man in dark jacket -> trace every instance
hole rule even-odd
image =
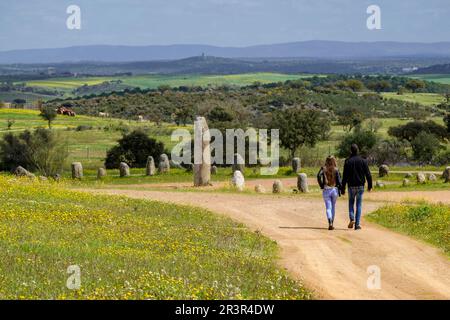
[[[367,179],[368,189],[369,193],[372,188],[372,178],[367,161],[358,155],[359,149],[356,144],[352,144],[351,149],[351,156],[345,161],[343,173],[342,189],[341,191],[344,195],[346,186],[348,183],[349,199],[349,214],[350,222],[347,228],[351,228],[355,227],[355,231],[361,229],[360,222],[362,207],[362,199],[364,191],[364,186]],[[355,199],[356,201],[356,221],[355,218]]]

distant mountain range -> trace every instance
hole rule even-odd
[[[427,43],[381,42],[350,42],[328,41],[305,41],[300,42],[242,47],[223,47],[204,45],[161,45],[139,46],[125,46],[103,45],[69,47],[65,48],[0,51],[0,64],[31,63],[54,63],[87,61],[98,62],[126,62],[182,59],[203,54],[210,56],[229,58],[301,58],[328,59],[363,59],[406,58],[450,58],[450,42]]]

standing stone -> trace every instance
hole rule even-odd
[[[417,176],[417,182],[418,184],[422,184],[426,183],[426,178],[424,174],[422,173],[418,173]]]
[[[151,176],[155,175],[156,171],[156,169],[154,159],[152,156],[150,156],[147,158],[146,169],[146,174],[147,176]]]
[[[297,174],[300,171],[301,167],[301,162],[300,158],[296,157],[297,158],[293,158],[292,163],[292,168],[293,172]]]
[[[38,179],[43,182],[48,181],[48,178],[44,176],[39,176]]]
[[[272,192],[275,193],[281,193],[283,188],[282,183],[280,180],[275,180],[272,187]]]
[[[205,117],[197,117],[195,122],[194,131],[195,146],[194,151],[194,166],[193,170],[194,176],[194,186],[198,187],[201,186],[207,186],[210,184],[211,174],[211,160],[210,141],[211,139],[208,126]]]
[[[255,185],[255,189],[254,187],[256,193],[265,193],[266,191],[264,187],[260,184]]]
[[[444,180],[445,183],[449,183],[450,181],[450,165],[448,168],[447,166],[442,175],[442,176]]]
[[[216,167],[215,165],[211,167],[211,173],[212,175],[216,175],[218,171],[217,165]]]
[[[381,180],[377,180],[376,183],[376,187],[379,188],[384,188],[385,186],[385,185]]]
[[[81,163],[79,162],[75,162],[71,164],[72,178],[73,179],[82,179],[83,175],[83,168]]]
[[[15,169],[14,173],[16,176],[21,177],[27,177],[32,179],[36,176],[21,166],[19,166]]]
[[[307,177],[308,176],[304,173],[302,173],[298,175],[297,182],[297,187],[300,192],[304,193],[308,193],[309,191]]]
[[[232,184],[235,187],[240,191],[244,191],[243,190],[245,186],[245,180],[243,174],[238,170],[233,173]]]
[[[127,163],[123,162],[121,162],[119,166],[120,176],[121,177],[126,177],[130,176],[130,168]]]
[[[170,163],[167,155],[165,154],[163,154],[160,156],[158,168],[159,173],[168,173],[170,170]]]
[[[99,180],[105,177],[106,175],[107,177],[107,172],[105,168],[98,168],[97,175],[97,179]]]
[[[384,164],[379,167],[379,177],[384,177],[389,175],[389,168],[388,166]]]
[[[241,155],[237,153],[234,154],[232,169],[234,173],[236,171],[241,171],[242,175],[243,174],[245,167],[245,162]]]
[[[403,180],[403,187],[407,187],[410,183],[410,180],[406,178],[404,179]]]
[[[431,173],[427,175],[427,177],[429,181],[434,182],[438,179],[437,178],[435,174]]]

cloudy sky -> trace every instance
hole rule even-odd
[[[15,49],[61,47],[76,45],[111,44],[136,45],[165,44],[207,44],[225,46],[241,46],[309,40],[382,41],[402,41],[429,42],[450,41],[450,9],[449,0],[273,0],[12,0],[0,0],[0,51]],[[380,6],[382,15],[382,30],[368,30],[366,26],[367,14],[367,7],[373,4]],[[66,10],[68,6],[73,4],[81,7],[81,30],[68,30],[66,26],[67,15]]]

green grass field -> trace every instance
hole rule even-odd
[[[407,93],[400,95],[394,92],[381,93],[383,97],[389,99],[394,99],[409,102],[418,103],[422,105],[429,106],[434,106],[446,101],[445,99],[441,94],[425,93]]]
[[[69,94],[73,90],[86,84],[91,86],[99,84],[105,81],[118,80],[122,80],[124,85],[146,89],[155,89],[162,85],[168,85],[172,87],[187,86],[213,86],[228,85],[243,86],[252,84],[255,82],[265,83],[282,82],[289,80],[293,80],[312,76],[310,75],[291,75],[275,73],[250,73],[248,74],[226,75],[140,75],[132,76],[110,77],[69,78],[57,78],[45,80],[28,81],[26,84],[32,87],[39,87],[63,91]]]
[[[97,196],[64,190],[64,185],[0,177],[0,201],[9,205],[0,207],[0,299],[311,299],[310,292],[287,276],[277,265],[278,251],[276,243],[224,217],[200,209],[148,201],[106,196]],[[80,268],[81,287],[77,290],[70,290],[66,286],[69,275],[66,268],[74,264]]]
[[[116,144],[123,134],[116,129],[125,127],[131,130],[139,128],[143,129],[152,137],[163,142],[169,151],[176,143],[171,141],[170,135],[173,130],[179,128],[172,124],[163,124],[158,127],[155,123],[145,122],[129,121],[77,115],[76,117],[58,116],[51,127],[64,132],[63,136],[67,141],[70,155],[66,166],[68,170],[72,161],[81,161],[86,169],[96,169],[102,166],[107,150]],[[47,123],[39,117],[39,112],[34,110],[10,109],[2,108],[0,112],[0,137],[6,133],[11,132],[17,133],[27,129],[32,129],[40,127],[46,127]],[[341,126],[334,125],[329,140],[319,142],[315,148],[302,148],[299,153],[305,163],[316,166],[321,165],[324,158],[330,154],[335,154],[339,141],[345,133]],[[381,119],[382,123],[379,133],[382,137],[388,137],[387,132],[389,127],[407,123],[408,119]],[[77,131],[73,129],[79,126],[93,127],[91,130]],[[11,130],[7,129],[7,120],[15,120]],[[289,153],[284,149],[280,150],[281,155],[287,157]],[[443,123],[442,118],[431,118],[439,123]],[[185,128],[191,129],[191,125]]]
[[[450,206],[441,204],[435,205],[424,203],[414,205],[405,203],[388,206],[380,209],[368,215],[367,220],[378,223],[386,227],[432,244],[440,248],[450,257]]]
[[[408,77],[418,79],[436,82],[444,84],[450,84],[450,75],[448,74],[423,74],[425,75],[419,75],[410,76]]]
[[[123,134],[117,128],[127,128],[131,130],[140,128],[146,131],[149,135],[158,140],[163,142],[167,148],[171,148],[176,142],[172,142],[170,138],[170,134],[177,126],[169,124],[163,124],[158,127],[155,123],[147,122],[127,121],[116,119],[107,119],[103,118],[78,115],[75,117],[62,116],[58,115],[51,128],[63,131],[63,136],[67,141],[69,152],[69,158],[66,168],[70,168],[70,163],[74,161],[80,161],[84,164],[86,168],[97,168],[103,165],[103,162],[106,155],[106,151],[116,144]],[[0,137],[9,132],[18,133],[27,129],[34,129],[40,127],[47,127],[47,123],[39,117],[39,112],[34,110],[10,109],[4,108],[0,110]],[[74,129],[79,126],[84,126],[93,127],[90,130],[78,131]],[[7,120],[15,121],[10,131],[7,128]]]

